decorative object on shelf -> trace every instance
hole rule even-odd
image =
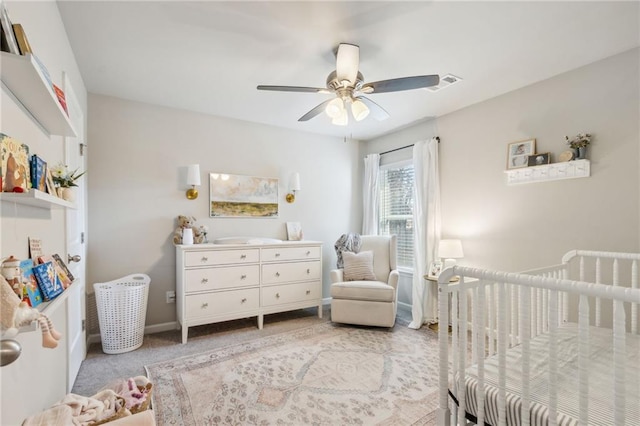
[[[202,233],[204,227],[196,227],[196,218],[191,216],[179,215],[177,219],[178,223],[178,226],[173,235],[173,242],[175,245],[186,244],[200,244],[204,242],[206,235]],[[186,229],[190,229],[190,235],[187,231],[187,242],[184,238]]]
[[[30,237],[28,238],[29,250],[29,254],[31,259],[37,259],[38,257],[43,255],[42,242],[43,241],[39,238],[34,238]]]
[[[24,299],[24,286],[22,283],[21,279],[20,260],[16,258],[12,255],[2,261],[1,268],[1,274],[6,280],[14,292],[21,300]]]
[[[200,225],[199,228],[199,233],[200,241],[197,243],[201,244],[205,244],[209,242],[208,241],[207,235],[209,231],[208,227],[204,225]]]
[[[65,201],[74,202],[75,200],[75,193],[72,187],[58,187],[57,189],[57,193],[58,197],[64,199]]]
[[[58,341],[62,336],[54,327],[52,323],[48,317],[26,303],[21,301],[19,297],[14,294],[4,277],[0,277],[0,327],[5,333],[3,337],[13,337],[19,333],[19,327],[29,325],[32,321],[37,321],[42,333],[42,347],[53,349],[58,346]]]
[[[537,166],[547,164],[551,163],[550,162],[550,153],[539,153],[532,155],[528,156],[528,166]]]
[[[289,182],[289,193],[287,193],[286,197],[286,201],[289,203],[293,203],[295,200],[295,193],[301,189],[300,184],[300,178],[299,173],[295,172],[297,173],[292,173]]]
[[[199,164],[188,165],[187,176],[187,184],[192,187],[186,191],[186,195],[187,199],[192,200],[197,199],[198,195],[198,191],[195,187],[201,185]]]
[[[233,175],[217,173],[210,173],[210,217],[229,217],[278,218],[278,179],[274,178]]]
[[[24,192],[28,190],[31,182],[30,175],[29,150],[28,146],[5,134],[0,133],[0,184],[2,192]],[[19,188],[22,190],[15,190]]]
[[[568,151],[563,151],[559,156],[558,158],[560,162],[566,162],[570,161],[574,159],[574,154],[573,150],[566,150]]]
[[[438,260],[435,260],[430,263],[429,271],[428,276],[437,278],[442,270],[443,266],[443,262]]]
[[[508,148],[507,169],[514,169],[523,167],[527,167],[528,163],[528,156],[535,153],[535,139],[526,140],[515,142],[508,144]]]
[[[67,165],[60,163],[59,164],[51,168],[51,172],[53,181],[56,186],[64,188],[77,187],[76,181],[86,173],[86,171],[84,172],[78,173],[78,169],[74,170],[73,172],[69,172]]]
[[[191,228],[184,228],[182,234],[182,244],[185,245],[192,245],[194,242],[193,229]]]
[[[458,239],[444,239],[440,241],[438,247],[438,256],[445,261],[443,261],[443,269],[445,269],[453,266],[457,263],[455,259],[464,257],[461,241]]]
[[[302,225],[298,222],[287,222],[286,225],[287,232],[287,236],[289,241],[299,241],[303,239],[303,234],[301,226]]]
[[[565,136],[565,140],[568,145],[574,150],[574,158],[578,160],[581,159],[586,159],[586,148],[591,142],[592,135],[588,133],[579,133],[571,139],[567,136]]]

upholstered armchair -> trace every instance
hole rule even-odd
[[[370,236],[362,235],[361,240],[361,246],[358,253],[342,252],[344,265],[343,269],[335,269],[330,272],[331,283],[331,320],[335,322],[360,325],[387,327],[392,327],[395,323],[397,307],[397,288],[399,275],[397,269],[397,243],[396,236]]]

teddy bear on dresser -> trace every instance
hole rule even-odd
[[[12,337],[18,334],[18,328],[29,324],[33,321],[37,321],[42,333],[42,346],[46,348],[54,348],[58,346],[58,341],[62,336],[54,327],[49,318],[36,309],[30,307],[27,303],[20,300],[4,277],[0,275],[0,329],[6,332],[4,337]]]
[[[184,229],[192,229],[193,235],[193,239],[195,244],[200,244],[205,242],[205,235],[202,231],[201,227],[196,226],[196,221],[195,217],[189,216],[179,215],[177,221],[178,219],[178,227],[175,231],[173,237],[173,242],[176,246],[182,244],[182,238]]]

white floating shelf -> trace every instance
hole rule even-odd
[[[32,189],[25,193],[4,192],[0,193],[0,201],[14,202],[14,203],[32,206],[40,208],[50,209],[51,208],[67,208],[76,209],[76,204],[63,199],[35,189]]]
[[[566,162],[562,162],[536,166],[508,170],[504,171],[507,176],[507,185],[513,185],[549,181],[589,177],[590,175],[590,160],[583,159]]]
[[[76,135],[71,122],[58,100],[53,88],[49,85],[33,55],[29,54],[23,56],[5,52],[0,52],[0,66],[1,80],[6,86],[31,114],[50,134],[75,137]]]

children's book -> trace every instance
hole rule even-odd
[[[34,154],[31,158],[31,178],[32,188],[36,189],[43,192],[46,192],[46,171],[47,163],[40,157]]]
[[[38,286],[37,281],[33,272],[33,268],[34,264],[32,259],[27,259],[20,262],[21,278],[22,282],[25,286],[29,303],[33,307],[38,306],[43,300],[43,296]]]
[[[67,267],[67,266],[62,259],[58,254],[53,254],[52,257],[70,280],[72,283],[75,279],[75,278],[71,272]]]
[[[41,264],[50,262],[53,266],[57,277],[63,288],[64,289],[68,288],[72,281],[58,264],[56,260],[52,256],[45,255],[39,256],[37,260]]]
[[[63,292],[63,287],[58,278],[55,272],[54,266],[52,262],[45,263],[33,266],[33,271],[45,301],[52,300]]]
[[[0,171],[2,191],[7,192],[11,192],[16,188],[22,188],[23,192],[28,191],[30,182],[29,151],[28,146],[7,135],[0,133]]]

